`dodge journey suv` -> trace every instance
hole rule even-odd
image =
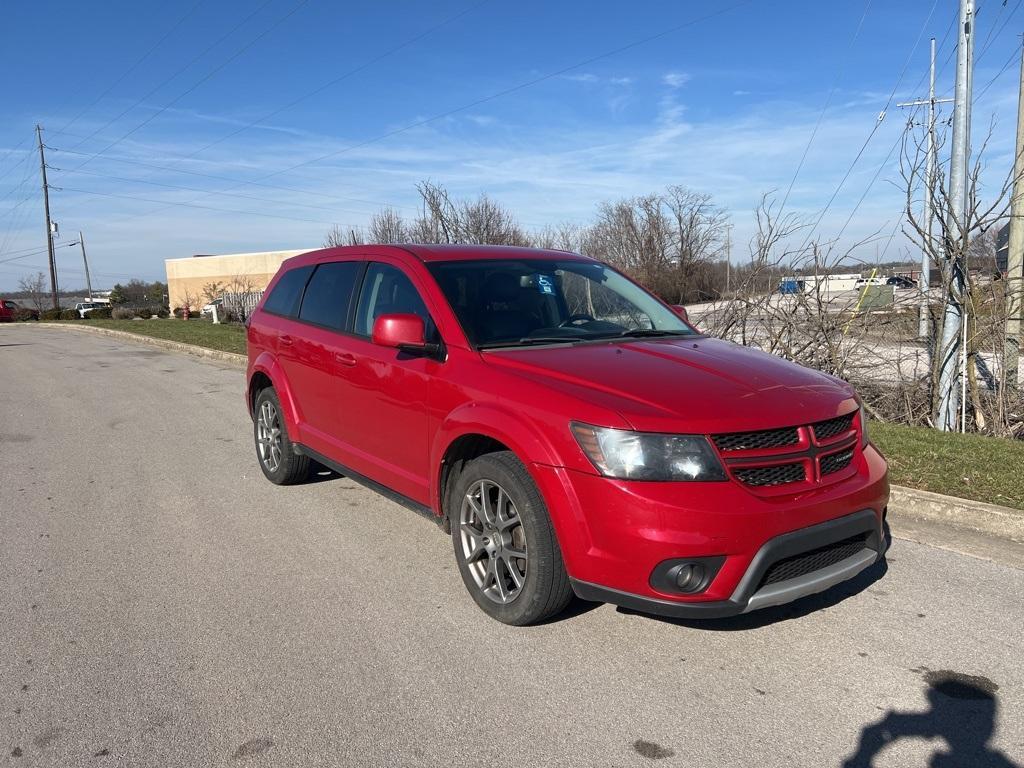
[[[883,522],[889,493],[886,462],[868,439],[863,409],[849,384],[758,351],[703,335],[687,321],[683,308],[668,306],[610,266],[574,253],[501,247],[398,245],[341,247],[307,253],[284,262],[249,321],[247,391],[259,466],[270,481],[281,485],[302,482],[315,461],[428,516],[450,535],[460,575],[475,602],[494,619],[521,626],[559,613],[574,595],[674,617],[722,617],[784,603],[846,581],[884,556]]]

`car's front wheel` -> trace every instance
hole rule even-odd
[[[468,463],[461,472],[449,497],[449,516],[456,559],[463,581],[475,601],[488,615],[506,624],[525,625],[541,621],[563,611],[573,596],[555,533],[543,499],[523,464],[510,452],[499,452],[482,456]]]
[[[265,476],[272,482],[279,485],[299,484],[308,478],[310,467],[310,460],[308,456],[297,454],[289,438],[278,398],[273,387],[266,387],[259,392],[254,403],[254,438],[258,461]]]

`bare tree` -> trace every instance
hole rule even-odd
[[[408,242],[410,238],[408,228],[399,212],[393,208],[387,207],[375,214],[370,218],[368,242],[385,244]]]
[[[361,231],[357,228],[350,227],[345,229],[336,224],[327,232],[322,247],[327,248],[342,246],[359,245],[364,244],[364,240]]]
[[[46,294],[46,286],[47,280],[46,275],[42,272],[38,272],[34,275],[29,277],[20,278],[18,282],[19,289],[32,303],[37,311],[42,312]]]

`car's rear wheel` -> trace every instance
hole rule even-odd
[[[254,438],[257,455],[261,470],[270,481],[279,485],[288,485],[302,482],[307,479],[310,469],[310,458],[296,453],[293,445],[288,436],[279,400],[274,389],[268,386],[258,393],[254,405]]]
[[[465,585],[478,605],[491,617],[510,625],[526,625],[544,620],[562,611],[573,597],[558,543],[543,499],[522,463],[510,451],[483,455],[467,464],[458,477],[448,503],[456,560]]]

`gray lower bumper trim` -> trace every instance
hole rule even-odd
[[[873,550],[865,549],[837,563],[803,576],[763,587],[750,597],[744,612],[748,612],[762,608],[784,604],[806,596],[824,591],[837,584],[852,578],[878,560],[879,554]]]

